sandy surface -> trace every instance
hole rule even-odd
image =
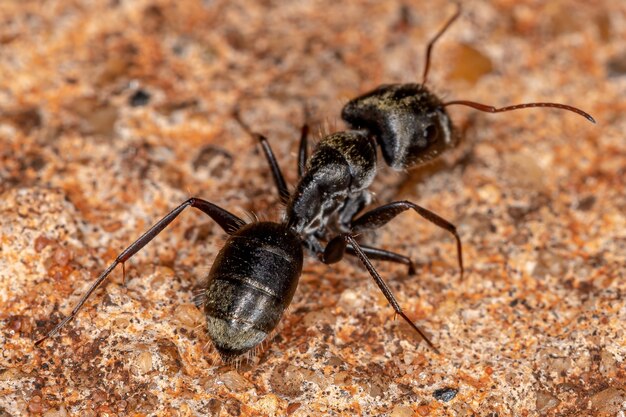
[[[60,335],[35,348],[34,342],[66,315],[92,280],[124,248],[159,218],[190,196],[203,197],[239,215],[278,220],[281,210],[266,163],[253,140],[234,122],[230,111],[239,103],[244,119],[269,137],[290,184],[295,185],[297,140],[303,119],[301,97],[311,108],[314,136],[344,128],[339,116],[343,102],[382,83],[420,81],[425,44],[454,10],[450,2],[308,1],[64,1],[0,2],[0,416],[344,415],[437,416],[624,416],[626,408],[626,268],[626,198],[623,181],[626,174],[626,4],[622,2],[520,1],[465,2],[463,15],[435,48],[428,86],[447,99],[464,99],[499,105],[538,100],[563,102],[584,108],[598,119],[597,126],[572,113],[538,109],[491,115],[464,108],[449,109],[463,136],[462,145],[432,166],[402,176],[382,167],[376,181],[377,203],[409,198],[457,224],[465,248],[466,276],[460,281],[452,239],[444,232],[408,212],[365,239],[377,245],[409,255],[419,264],[416,276],[408,277],[403,266],[375,263],[408,314],[429,333],[443,354],[433,354],[393,312],[364,269],[353,259],[328,267],[309,257],[294,300],[279,331],[258,355],[237,367],[220,363],[204,330],[204,315],[192,304],[225,237],[218,226],[193,211],[185,214],[126,265],[126,288],[120,267]]]

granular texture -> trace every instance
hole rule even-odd
[[[0,2],[0,416],[312,416],[317,415],[362,416],[617,416],[626,413],[626,284],[624,256],[626,252],[626,125],[625,2],[519,1],[463,2],[463,15],[434,47],[428,86],[445,100],[467,99],[497,106],[533,101],[562,102],[583,108],[599,121],[595,126],[575,114],[551,109],[532,109],[494,115],[456,106],[449,111],[462,138],[460,146],[426,168],[398,174],[381,165],[375,181],[376,205],[407,198],[456,223],[464,245],[466,275],[460,280],[453,238],[409,211],[363,240],[409,256],[417,262],[417,275],[408,277],[405,266],[374,262],[410,318],[427,331],[442,354],[430,352],[408,325],[397,319],[366,271],[352,258],[328,267],[308,257],[296,296],[277,333],[253,356],[236,365],[220,363],[205,332],[205,317],[193,302],[225,237],[218,225],[191,209],[126,264],[125,282],[119,267],[60,334],[35,347],[34,343],[66,315],[96,276],[126,247],[153,223],[190,196],[202,197],[242,217],[279,220],[282,208],[266,162],[257,145],[231,117],[238,104],[243,120],[268,137],[291,187],[297,182],[296,154],[306,101],[314,138],[345,128],[339,117],[343,103],[385,82],[420,82],[426,44],[455,9],[449,1],[289,1],[167,0],[101,1],[64,0],[44,2]]]

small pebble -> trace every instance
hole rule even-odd
[[[294,365],[283,364],[278,366],[273,370],[270,382],[271,387],[277,394],[290,397],[300,395],[302,392],[301,385],[304,380],[304,376],[302,370]]]
[[[150,97],[150,95],[146,92],[142,89],[138,90],[129,98],[129,102],[130,106],[135,107],[144,106],[149,103]]]
[[[275,415],[279,405],[279,398],[275,395],[269,394],[262,397],[256,402],[256,406],[260,411],[269,415]]]
[[[455,397],[458,392],[458,390],[453,388],[446,387],[441,389],[436,390],[433,394],[434,398],[438,400],[443,402],[447,402],[451,400]]]
[[[415,415],[414,414],[413,410],[409,407],[400,405],[396,405],[393,409],[390,415],[392,417],[412,417]]]
[[[288,406],[286,411],[287,415],[291,415],[292,414],[301,407],[302,404],[298,402],[294,402],[296,403],[290,403]]]
[[[548,412],[551,409],[559,405],[560,401],[550,393],[543,391],[538,391],[536,394],[536,411],[541,414]]]
[[[145,374],[151,371],[153,366],[152,359],[152,354],[148,351],[144,351],[139,354],[136,358],[135,364],[140,374]]]
[[[193,304],[187,303],[185,304],[181,304],[176,307],[174,314],[175,317],[179,323],[188,328],[194,328],[203,322],[203,313]]]
[[[61,247],[60,247],[55,250],[53,257],[57,265],[62,266],[67,266],[70,261],[72,257],[72,255],[71,251],[65,248]]]
[[[248,380],[247,380],[237,372],[233,370],[225,373],[219,376],[217,380],[218,382],[223,384],[229,389],[236,392],[248,390],[251,386]]]
[[[179,372],[182,368],[182,359],[179,352],[178,347],[174,343],[166,339],[162,339],[157,341],[157,345],[159,353],[160,360],[165,372],[168,376],[173,376]]]
[[[47,246],[52,243],[54,243],[54,240],[50,239],[49,239],[43,235],[42,235],[38,237],[37,237],[34,244],[35,250],[38,254],[39,253]]]
[[[89,133],[105,136],[113,136],[114,126],[119,116],[118,109],[112,106],[107,105],[106,107],[99,108],[87,113],[84,120],[88,127]]]
[[[610,387],[597,393],[590,398],[591,407],[604,415],[616,415],[622,409],[622,405],[626,400],[626,392],[620,389],[614,387]]]
[[[33,396],[30,401],[28,405],[28,410],[33,413],[39,413],[43,412],[43,407],[41,403],[41,397],[39,396]]]

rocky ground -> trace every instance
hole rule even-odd
[[[303,120],[302,100],[309,106],[314,137],[345,128],[339,116],[343,102],[384,82],[420,82],[426,43],[455,10],[447,1],[283,1],[61,0],[49,2],[0,2],[0,416],[139,416],[248,415],[429,416],[623,416],[626,409],[626,270],[624,258],[626,251],[626,118],[626,4],[618,1],[519,1],[463,2],[463,16],[441,39],[434,51],[428,86],[447,100],[464,99],[499,105],[531,101],[565,102],[586,109],[599,121],[594,125],[567,111],[536,109],[491,115],[460,107],[449,109],[463,140],[458,148],[427,168],[400,175],[382,167],[376,180],[377,204],[408,198],[457,224],[464,246],[467,275],[460,280],[452,239],[445,232],[407,212],[365,240],[411,256],[418,264],[416,276],[407,276],[406,267],[375,263],[409,316],[428,332],[442,354],[431,352],[404,322],[398,320],[365,270],[352,259],[328,267],[309,257],[297,293],[278,333],[254,356],[236,365],[220,363],[204,330],[204,316],[193,302],[225,237],[220,228],[195,211],[186,213],[126,265],[126,287],[119,267],[61,334],[36,347],[33,343],[60,320],[110,261],[155,221],[190,196],[203,197],[241,216],[278,220],[282,210],[260,149],[232,118],[232,109],[239,104],[243,119],[268,136],[291,186],[295,185],[297,140]]]

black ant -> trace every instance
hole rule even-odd
[[[381,148],[386,163],[396,169],[404,169],[428,162],[445,150],[456,145],[452,132],[452,124],[444,108],[449,105],[460,104],[491,112],[500,112],[529,107],[555,107],[575,112],[594,122],[593,118],[582,110],[558,103],[530,103],[498,108],[467,101],[442,102],[425,88],[432,47],[437,40],[460,14],[458,8],[455,14],[428,44],[423,84],[384,85],[349,102],[342,111],[342,117],[354,129],[327,135],[321,141],[307,162],[307,124],[302,127],[298,161],[299,182],[294,192],[290,193],[276,159],[266,138],[250,129],[241,119],[237,110],[234,116],[249,134],[259,140],[271,169],[280,199],[287,207],[283,220],[279,222],[254,222],[249,224],[226,210],[202,199],[190,198],[164,217],[121,253],[81,298],[70,314],[41,339],[37,341],[36,345],[53,336],[76,315],[86,301],[117,265],[123,264],[161,232],[187,207],[197,208],[212,218],[229,236],[213,263],[203,295],[208,333],[216,349],[223,358],[228,360],[254,349],[275,329],[295,292],[302,269],[304,246],[324,263],[330,264],[340,261],[346,253],[355,256],[362,262],[393,308],[426,342],[434,351],[439,352],[426,336],[404,313],[387,285],[371,263],[370,258],[406,264],[411,275],[416,270],[410,258],[391,252],[359,244],[353,235],[381,227],[408,208],[451,233],[456,239],[459,266],[463,274],[461,242],[454,225],[435,214],[408,201],[393,202],[358,215],[371,199],[368,190],[376,174],[377,143]]]

